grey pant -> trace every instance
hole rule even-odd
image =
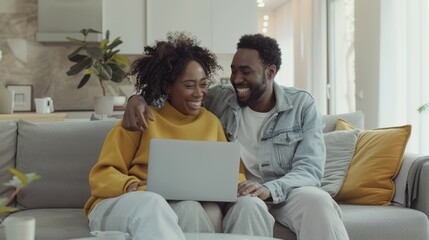
[[[257,235],[271,237],[273,236],[273,228],[275,220],[295,232],[298,240],[348,240],[349,238],[341,218],[341,211],[337,203],[332,199],[328,193],[316,187],[302,187],[293,190],[284,203],[276,205],[269,205],[269,208],[261,199],[254,197],[241,197],[235,204],[228,204],[226,214],[223,220],[223,232],[249,235]]]

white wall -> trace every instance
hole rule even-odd
[[[379,123],[379,119],[378,115],[379,111],[379,78],[380,34],[380,0],[357,0],[355,3],[355,48],[356,54],[355,58],[356,64],[356,109],[365,113],[365,128],[368,129],[378,127]]]

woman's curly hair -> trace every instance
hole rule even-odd
[[[167,33],[167,41],[156,41],[153,46],[145,46],[143,56],[132,63],[129,74],[135,75],[136,79],[135,87],[138,93],[150,104],[159,106],[166,99],[167,95],[166,91],[168,86],[173,84],[181,74],[183,74],[189,62],[193,60],[199,63],[203,68],[207,78],[211,79],[216,70],[221,68],[217,61],[216,55],[206,48],[199,46],[199,41],[183,32]]]

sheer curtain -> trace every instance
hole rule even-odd
[[[380,55],[380,96],[379,126],[390,126],[402,124],[412,124],[412,134],[408,144],[409,151],[424,154],[429,154],[429,113],[418,114],[417,109],[421,104],[429,102],[429,0],[413,0],[409,1],[399,0],[381,0]]]
[[[326,90],[327,78],[327,35],[326,0],[290,0],[274,13],[276,20],[276,30],[273,37],[277,39],[282,50],[282,57],[283,61],[282,68],[276,78],[277,82],[283,85],[294,86],[309,91],[314,97],[319,110],[323,114],[327,114],[327,94]]]
[[[334,114],[352,112],[356,111],[355,94],[355,31],[354,0],[328,0],[328,69],[329,73],[328,80],[328,96],[329,114]]]

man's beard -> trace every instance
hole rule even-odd
[[[251,95],[244,101],[241,101],[237,94],[236,95],[237,101],[240,107],[246,107],[250,105],[253,105],[258,102],[262,95],[263,95],[267,88],[267,82],[265,78],[265,76],[261,84],[249,85],[250,91],[251,91]],[[240,85],[234,87],[238,88]]]

